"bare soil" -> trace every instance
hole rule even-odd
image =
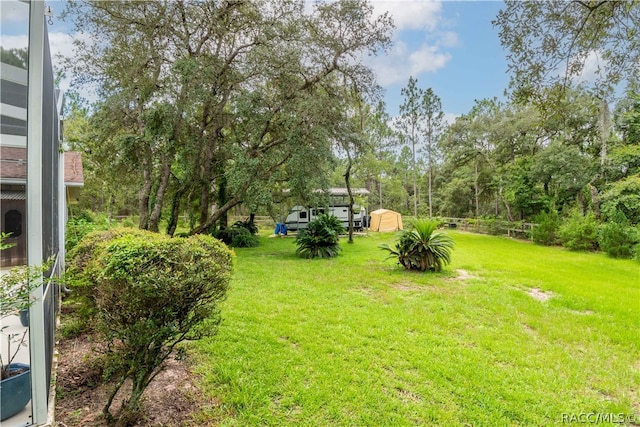
[[[533,288],[528,291],[529,295],[535,299],[541,302],[543,302],[547,301],[553,297],[553,293],[550,291],[543,291],[537,288]]]
[[[56,384],[55,421],[58,427],[87,426],[107,426],[106,422],[102,415],[102,409],[113,384],[103,382],[102,371],[97,362],[100,353],[99,344],[90,336],[84,335],[79,337],[63,339],[58,342],[58,362]],[[154,379],[145,392],[142,402],[143,410],[140,418],[133,426],[188,426],[217,425],[213,422],[205,422],[201,419],[196,422],[194,416],[203,405],[212,406],[216,403],[206,399],[201,391],[197,388],[194,374],[190,371],[187,360],[168,359],[165,364],[163,371]],[[112,413],[116,412],[123,398],[117,398],[111,409]]]

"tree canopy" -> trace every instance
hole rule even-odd
[[[119,161],[134,165],[139,188],[138,201],[141,228],[158,230],[160,217],[169,199],[174,213],[186,207],[195,219],[193,232],[205,231],[222,219],[231,208],[243,203],[253,208],[269,205],[273,199],[272,191],[286,183],[295,195],[322,184],[311,178],[325,176],[332,154],[331,128],[335,122],[345,119],[340,104],[343,85],[356,86],[363,93],[374,94],[377,89],[372,71],[361,63],[363,56],[388,47],[392,23],[387,15],[372,18],[372,7],[362,0],[315,3],[309,12],[302,3],[290,0],[278,0],[265,5],[251,2],[187,2],[181,1],[72,3],[69,7],[76,19],[77,29],[87,36],[76,40],[76,55],[72,63],[81,79],[98,82],[102,101],[95,107],[103,142]]]
[[[602,98],[610,95],[615,85],[624,82],[639,82],[640,73],[640,2],[636,0],[626,1],[578,0],[529,1],[507,0],[505,8],[500,11],[493,24],[499,28],[501,44],[507,49],[508,68],[512,75],[513,92],[517,98],[541,101],[550,92],[543,92],[542,88],[555,86],[568,87],[578,81],[588,81]]]

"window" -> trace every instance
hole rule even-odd
[[[22,235],[22,215],[19,211],[15,210],[10,210],[5,213],[4,224],[4,233],[11,233],[10,237],[18,237]]]
[[[306,219],[307,217],[307,212],[305,211],[301,211],[299,214],[299,218],[302,219]]]

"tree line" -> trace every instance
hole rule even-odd
[[[89,110],[70,99],[66,143],[85,152],[87,179],[84,206],[103,211],[129,210],[140,215],[139,228],[159,231],[161,219],[170,235],[176,231],[179,215],[185,216],[191,234],[226,226],[226,216],[235,210],[281,216],[281,206],[294,198],[297,204],[323,203],[311,189],[331,186],[364,187],[370,190],[369,206],[393,209],[412,216],[488,217],[535,222],[543,214],[591,213],[600,223],[625,221],[631,226],[640,223],[640,101],[638,77],[640,6],[635,2],[507,2],[494,21],[507,54],[511,79],[506,99],[477,99],[471,110],[446,124],[439,96],[430,88],[422,88],[413,76],[402,90],[403,103],[398,116],[392,119],[381,101],[374,74],[363,62],[365,54],[381,54],[390,45],[393,23],[387,14],[374,19],[371,6],[364,0],[317,2],[310,7],[294,1],[280,0],[259,4],[252,2],[91,2],[70,4],[69,16],[83,16],[75,24],[85,37],[77,39],[77,55],[70,64],[81,81],[94,81],[101,100]],[[595,54],[601,56],[601,71],[592,78],[585,77],[585,64]]]

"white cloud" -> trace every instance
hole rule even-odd
[[[578,74],[573,73],[569,74],[568,63],[567,61],[560,63],[552,73],[555,77],[562,78],[568,77],[575,84],[587,83],[590,84],[594,83],[601,75],[608,66],[608,62],[602,57],[598,51],[590,51],[586,57],[587,58],[579,59],[582,64],[582,71]],[[571,60],[576,60],[579,58],[576,57]]]
[[[49,35],[49,39],[52,58],[52,62],[57,66],[60,61],[60,56],[65,57],[72,57],[74,52],[73,41],[73,35],[61,32],[50,32]]]
[[[451,54],[439,52],[438,46],[430,46],[425,44],[421,46],[419,50],[412,52],[409,56],[409,70],[411,71],[411,75],[418,75],[424,72],[434,72],[441,68],[443,68],[450,59]]]
[[[8,49],[19,49],[28,47],[28,34],[22,35],[2,35],[1,44],[3,48]]]
[[[442,20],[441,13],[442,6],[440,2],[428,1],[404,0],[383,1],[373,0],[372,4],[374,8],[374,15],[380,15],[387,11],[393,16],[397,31],[412,30],[425,30],[434,31]]]
[[[444,120],[447,125],[449,125],[453,124],[460,115],[458,114],[451,113],[445,112],[444,115]]]
[[[54,69],[59,70],[64,70],[63,61],[65,57],[67,58],[73,56],[73,39],[72,35],[61,32],[51,32],[49,35],[49,41],[51,53],[51,58]],[[67,72],[66,77],[62,78],[59,84],[59,88],[64,92],[69,90],[71,83],[71,77]]]
[[[445,47],[456,47],[460,45],[460,41],[458,37],[457,33],[456,33],[452,31],[448,31],[443,33],[440,39],[440,44]]]
[[[596,51],[591,51],[587,57],[584,61],[584,66],[580,75],[575,78],[576,83],[580,83],[584,82],[593,83],[600,77],[601,70],[604,70],[607,65],[607,61],[600,57],[599,53]]]
[[[384,87],[398,83],[406,83],[411,75],[415,77],[423,73],[435,72],[444,67],[451,58],[450,53],[442,52],[437,45],[429,45],[425,43],[415,50],[411,51],[407,44],[401,41],[397,41],[386,56],[378,56],[372,59],[370,65],[376,73],[379,84]]]
[[[441,2],[413,0],[373,0],[374,14],[379,15],[385,12],[389,12],[393,19],[396,26],[392,49],[384,56],[380,56],[372,59],[369,64],[376,73],[380,85],[384,87],[398,83],[406,83],[411,75],[416,77],[424,73],[433,73],[445,67],[451,58],[451,54],[442,49],[459,46],[459,37],[455,32],[442,29],[447,25],[443,17]]]

